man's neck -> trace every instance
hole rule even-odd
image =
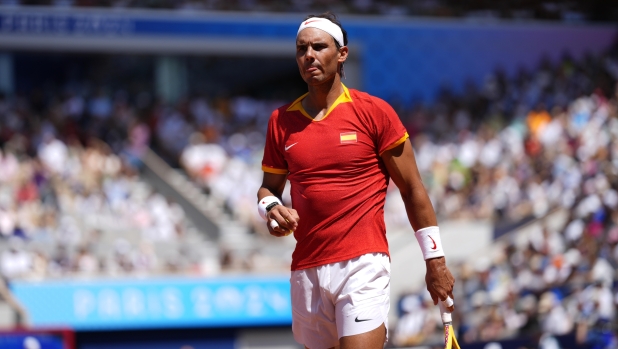
[[[314,118],[314,120],[319,120],[324,117],[327,112],[337,99],[344,91],[339,75],[336,75],[334,79],[330,82],[314,86],[310,85],[308,87],[309,93],[301,102],[306,112]]]

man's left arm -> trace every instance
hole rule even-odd
[[[392,179],[399,189],[404,202],[409,221],[415,231],[430,227],[437,227],[437,219],[430,200],[424,187],[417,167],[413,150],[409,138],[401,144],[391,149],[384,151],[381,156]],[[428,290],[435,304],[440,300],[444,300],[449,296],[453,298],[452,290],[455,281],[445,262],[445,257],[438,257],[426,259],[427,274],[425,278]],[[455,306],[450,306],[448,311],[453,311]]]

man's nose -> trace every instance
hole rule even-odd
[[[305,55],[305,59],[308,60],[314,60],[315,58],[315,52],[310,46],[306,51]]]

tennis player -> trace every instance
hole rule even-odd
[[[387,339],[390,281],[390,263],[383,211],[389,177],[399,187],[410,221],[425,258],[427,287],[435,303],[452,295],[454,280],[446,265],[435,214],[418,172],[412,147],[405,129],[391,106],[381,99],[344,86],[341,81],[345,61],[348,57],[347,34],[334,14],[326,13],[318,16],[309,16],[299,25],[296,41],[296,59],[301,76],[308,86],[308,93],[273,112],[269,121],[263,163],[263,182],[258,192],[258,208],[272,235],[280,237],[293,233],[297,241],[291,267],[291,293],[293,313],[293,331],[295,339],[307,348],[377,349],[383,347]],[[280,200],[287,178],[291,183],[292,208],[285,207]],[[385,74],[392,73],[385,66]]]

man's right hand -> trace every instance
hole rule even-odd
[[[437,258],[433,258],[426,260],[426,265],[427,269],[425,278],[428,290],[435,305],[437,305],[439,301],[444,301],[448,297],[454,298],[453,293],[452,293],[455,280],[447,266],[446,267],[445,257],[439,257]],[[450,312],[454,311],[454,305],[446,308]]]
[[[299,217],[296,210],[282,205],[277,205],[270,210],[267,214],[267,226],[271,235],[278,237],[287,236],[294,232],[298,226]],[[273,229],[270,223],[274,219],[279,225]]]

